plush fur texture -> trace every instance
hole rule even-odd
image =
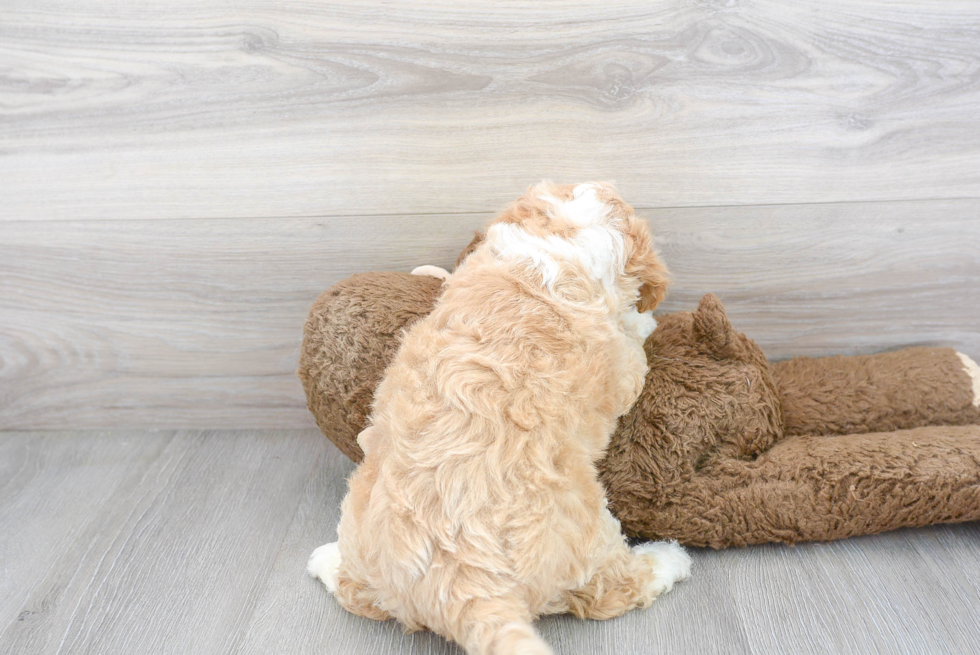
[[[356,441],[357,434],[366,427],[374,394],[384,370],[395,357],[403,330],[430,313],[442,288],[442,279],[426,276],[414,276],[404,273],[369,273],[355,275],[337,284],[318,298],[305,325],[299,375],[306,391],[309,408],[319,427],[345,455],[358,462],[364,457]]]
[[[595,464],[604,454],[618,417],[628,410],[641,391],[647,367],[642,344],[655,324],[641,316],[664,296],[667,271],[655,253],[648,228],[608,185],[557,186],[543,183],[532,188],[491,223],[485,239],[446,280],[433,312],[409,328],[376,390],[368,426],[356,438],[365,459],[351,477],[338,528],[338,547],[317,550],[309,565],[349,611],[375,619],[395,617],[409,629],[428,628],[460,643],[472,654],[551,652],[530,625],[541,614],[571,612],[582,617],[605,619],[648,604],[689,573],[690,560],[675,542],[630,549],[607,505]]]
[[[825,540],[907,526],[980,519],[980,426],[980,370],[968,356],[943,348],[917,348],[863,357],[799,358],[768,365],[756,344],[732,329],[718,300],[709,296],[697,312],[664,316],[645,345],[650,368],[641,397],[612,437],[608,458],[600,464],[611,505],[628,534],[652,538],[671,537],[687,544],[720,547],[770,541]],[[362,456],[354,438],[365,424],[370,395],[392,355],[399,330],[431,311],[442,287],[436,278],[387,273],[355,277],[324,293],[310,312],[300,370],[311,409],[325,435],[357,462]],[[479,234],[464,252],[464,257],[480,243]],[[662,442],[676,446],[677,452],[662,450]]]
[[[645,346],[650,368],[642,397],[623,419],[600,468],[612,508],[628,533],[649,538],[670,536],[685,544],[718,547],[775,541],[825,540],[933,523],[980,519],[980,409],[974,406],[971,381],[957,352],[942,348],[915,348],[872,356],[795,359],[769,366],[759,346],[732,327],[719,300],[709,293],[694,312],[665,316]]]

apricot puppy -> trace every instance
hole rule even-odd
[[[377,620],[396,618],[410,630],[427,628],[461,644],[469,654],[552,653],[531,625],[542,614],[570,612],[582,618],[606,619],[648,604],[690,574],[690,558],[676,543],[649,543],[630,549],[607,505],[594,465],[603,455],[618,417],[627,411],[641,391],[647,369],[642,343],[656,325],[650,312],[664,296],[668,278],[646,225],[607,183],[556,186],[545,182],[533,187],[489,224],[484,242],[447,278],[436,310],[410,328],[376,392],[370,426],[357,437],[366,457],[350,478],[336,542],[315,550],[308,567],[350,612]]]

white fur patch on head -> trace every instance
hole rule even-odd
[[[964,366],[964,369],[971,379],[974,398],[973,405],[980,408],[980,366],[973,359],[962,353],[956,352]]]
[[[612,226],[596,225],[581,228],[571,240],[552,235],[544,237],[533,236],[520,226],[506,223],[495,223],[488,228],[486,240],[501,259],[527,260],[541,272],[544,285],[549,286],[556,280],[560,270],[559,261],[579,264],[585,268],[591,278],[611,287],[617,276],[622,274],[625,265],[624,242],[623,235]]]
[[[663,541],[639,544],[632,549],[636,556],[648,556],[652,561],[654,576],[652,583],[656,595],[670,591],[676,582],[685,580],[690,577],[692,561],[687,552],[675,541]]]
[[[596,188],[594,184],[585,183],[577,185],[573,190],[573,200],[560,200],[549,194],[542,194],[537,197],[551,205],[550,215],[559,216],[581,227],[598,225],[604,223],[611,209],[606,204],[600,201],[596,193]]]
[[[321,580],[331,594],[337,590],[337,579],[341,558],[338,542],[322,545],[314,550],[309,559],[307,570],[310,575]]]

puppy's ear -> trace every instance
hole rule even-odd
[[[639,277],[642,282],[640,289],[640,298],[637,304],[638,311],[643,312],[652,310],[665,298],[669,281],[669,274],[667,268],[655,253],[651,253],[643,264]]]
[[[665,297],[670,277],[666,266],[662,261],[654,248],[653,241],[645,221],[634,217],[629,226],[629,236],[632,248],[630,257],[625,268],[626,275],[637,278],[642,283],[639,290],[640,296],[636,306],[640,313],[654,309]]]

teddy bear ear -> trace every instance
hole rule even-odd
[[[734,337],[735,331],[728,318],[721,301],[714,294],[709,293],[702,298],[697,309],[694,313],[694,328],[695,334],[699,341],[706,344],[711,352],[720,357],[731,357],[737,355],[733,350],[735,343]]]

